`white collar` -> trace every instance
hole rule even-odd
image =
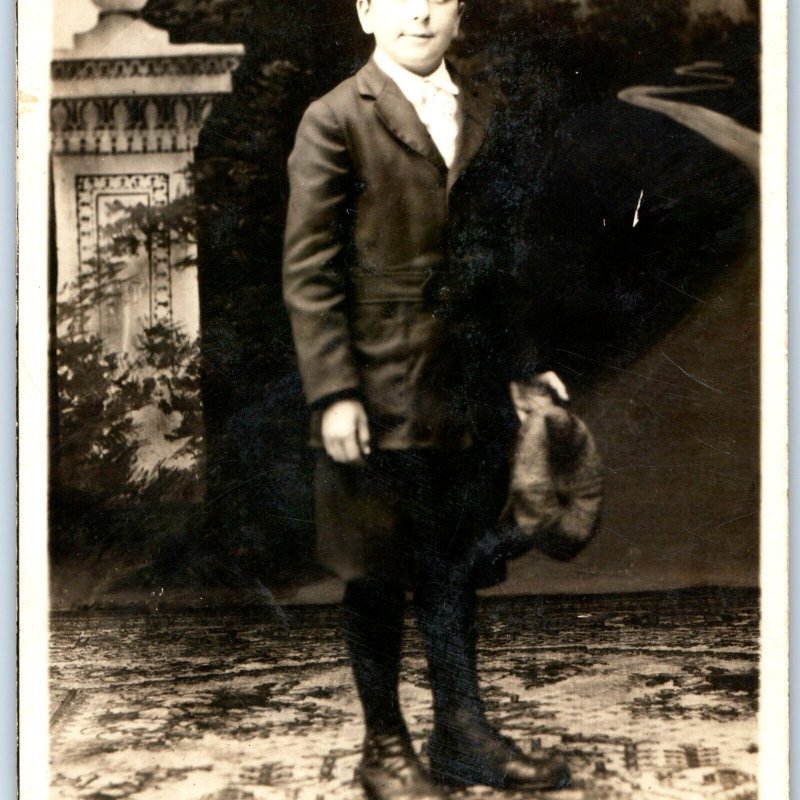
[[[419,102],[424,95],[426,82],[430,82],[435,86],[448,92],[453,95],[457,95],[459,90],[449,73],[443,60],[434,72],[427,76],[423,77],[416,74],[398,64],[380,49],[376,48],[374,55],[375,61],[379,68],[395,81],[405,96],[415,105]]]

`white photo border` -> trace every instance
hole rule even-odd
[[[18,736],[19,794],[22,800],[44,800],[49,794],[47,738],[48,728],[48,587],[47,541],[48,405],[48,285],[49,55],[52,49],[52,27],[42,22],[53,18],[52,0],[17,4],[17,198],[18,340],[17,363],[18,413]],[[789,558],[788,289],[787,129],[788,115],[788,7],[785,0],[762,0],[762,117],[761,252],[762,256],[761,335],[761,595],[762,599],[759,776],[760,795],[767,800],[789,797]]]

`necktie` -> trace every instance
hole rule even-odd
[[[448,167],[452,165],[455,152],[456,139],[458,134],[457,101],[455,96],[447,90],[438,86],[429,80],[425,80],[420,111],[420,116]]]

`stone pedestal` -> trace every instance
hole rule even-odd
[[[55,214],[58,300],[67,313],[58,314],[57,336],[100,337],[104,353],[130,357],[109,363],[135,363],[143,330],[162,324],[179,330],[192,343],[199,335],[199,299],[191,204],[177,202],[191,197],[189,170],[201,128],[216,98],[231,91],[231,74],[245,51],[241,45],[171,44],[167,33],[151,26],[136,16],[147,0],[94,0],[101,13],[94,29],[74,36],[73,48],[55,50],[52,65],[51,140]],[[163,367],[146,362],[137,379],[157,388],[150,401],[133,401],[125,411],[134,428],[130,436],[137,448],[133,480],[147,480],[161,468],[195,471],[199,481],[199,436],[178,432],[187,412],[170,407],[169,374],[155,374]],[[61,467],[62,481],[81,483],[81,458],[73,453],[72,461]],[[61,415],[78,413],[59,400]],[[117,376],[110,376],[105,392],[113,392]],[[199,412],[199,389],[194,394],[198,408],[191,410],[195,418]],[[186,224],[175,226],[167,221],[177,216]],[[103,401],[101,415],[110,401]]]
[[[100,335],[108,352],[131,352],[141,328],[163,321],[179,324],[192,338],[199,333],[197,278],[192,237],[174,235],[152,223],[154,210],[188,194],[187,172],[201,127],[216,97],[231,90],[231,74],[244,52],[241,45],[170,44],[167,32],[154,28],[136,16],[147,0],[94,0],[102,11],[96,28],[75,36],[72,49],[55,51],[52,66],[51,129],[57,241],[57,284],[60,296],[104,270],[115,283],[110,297],[99,296],[87,319],[92,331]],[[138,224],[128,225],[132,212]]]

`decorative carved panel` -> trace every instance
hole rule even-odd
[[[174,77],[227,75],[235,69],[241,59],[238,55],[201,56],[122,58],[100,59],[80,59],[57,61],[51,65],[51,77],[55,80],[75,80],[116,78],[121,79],[140,77]]]
[[[137,174],[81,175],[76,176],[76,192],[80,280],[83,285],[97,292],[94,305],[89,314],[90,323],[108,351],[130,352],[142,327],[171,320],[170,244],[167,234],[150,232],[138,225],[130,223],[131,213],[166,204],[169,198],[169,176],[163,173],[141,173]]]
[[[217,96],[213,94],[189,94],[187,95],[96,97],[55,99],[51,105],[51,124],[53,152],[58,155],[83,154],[109,155],[131,153],[187,152],[196,147],[200,130]]]

